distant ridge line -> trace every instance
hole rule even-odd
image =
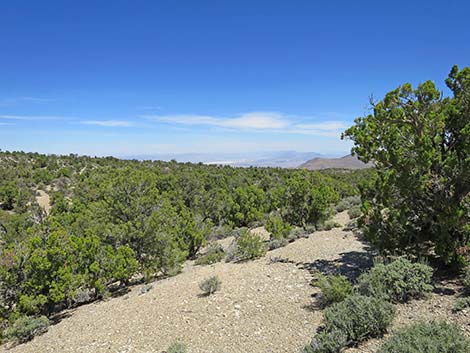
[[[364,169],[373,167],[373,164],[369,162],[367,164],[361,161],[355,156],[348,155],[338,158],[327,158],[317,157],[310,160],[298,166],[299,169],[317,170],[328,169],[349,169],[353,170],[358,169]]]

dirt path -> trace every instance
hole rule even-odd
[[[140,294],[141,287],[135,287],[128,295],[76,308],[70,316],[50,328],[49,332],[28,343],[13,348],[9,352],[118,352],[122,353],[139,352],[161,352],[178,338],[187,344],[190,353],[296,353],[311,339],[322,319],[321,311],[310,309],[314,300],[312,296],[317,290],[308,284],[312,277],[309,270],[314,269],[330,270],[338,267],[350,273],[357,271],[356,261],[366,258],[364,245],[349,232],[336,228],[329,231],[316,232],[308,238],[299,240],[285,247],[268,252],[267,257],[254,261],[240,264],[220,263],[210,266],[198,266],[188,263],[181,275],[153,283],[153,288],[145,294]],[[209,297],[201,297],[198,283],[213,275],[218,275],[222,282],[221,291]],[[349,220],[345,212],[336,216],[335,220],[343,224]]]
[[[40,207],[43,208],[47,215],[48,214],[49,214],[51,207],[50,199],[49,194],[42,190],[37,190],[38,196],[36,196],[36,199]]]

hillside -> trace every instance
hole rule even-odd
[[[254,261],[239,263],[218,263],[208,266],[197,266],[192,262],[187,263],[182,273],[176,276],[152,283],[152,288],[142,295],[143,285],[133,287],[129,293],[119,297],[82,306],[65,312],[62,321],[52,326],[46,334],[36,337],[33,341],[14,347],[10,352],[71,352],[162,352],[173,342],[179,339],[187,344],[189,353],[201,353],[298,352],[311,338],[322,319],[322,312],[312,306],[316,301],[311,297],[319,290],[309,285],[312,278],[310,270],[322,265],[340,266],[349,271],[363,264],[358,260],[369,258],[364,246],[352,233],[336,228],[330,231],[316,232],[285,247],[268,252],[266,256]],[[220,291],[209,297],[202,296],[198,284],[203,280],[216,274],[223,282]],[[336,221],[344,224],[349,220],[346,212],[336,215]],[[224,245],[230,243],[230,237],[221,241]]]
[[[27,343],[10,348],[12,353],[71,352],[89,353],[100,352],[162,352],[173,342],[180,340],[187,345],[189,353],[256,353],[260,352],[283,353],[299,352],[322,323],[323,312],[316,299],[319,290],[309,285],[316,270],[328,273],[337,270],[352,279],[371,265],[371,255],[366,244],[362,243],[352,232],[335,228],[328,231],[319,231],[284,247],[268,252],[266,256],[257,260],[243,263],[218,263],[208,266],[198,266],[189,261],[182,273],[176,276],[152,283],[150,290],[145,290],[145,285],[135,286],[125,295],[72,309],[62,314],[60,323],[52,326],[49,331]],[[393,322],[391,332],[414,322],[442,319],[459,324],[464,329],[466,336],[470,335],[470,311],[454,313],[451,308],[461,288],[453,281],[439,280],[433,293],[426,300],[414,300],[409,303],[397,305],[397,316]],[[223,282],[220,291],[211,296],[202,296],[198,284],[203,280],[216,274]],[[357,347],[346,349],[347,353],[374,353],[385,338],[368,340]],[[344,226],[349,220],[347,211],[335,215],[335,221]],[[228,237],[221,242],[224,246],[231,241]]]
[[[363,169],[372,167],[372,163],[365,164],[361,161],[355,156],[349,155],[339,158],[324,158],[318,157],[310,160],[300,165],[298,168],[311,170],[332,169]]]

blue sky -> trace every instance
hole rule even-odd
[[[340,154],[348,152],[350,144],[339,140],[340,132],[350,125],[355,117],[366,113],[369,96],[379,97],[403,82],[417,83],[432,79],[446,92],[443,81],[453,64],[470,66],[470,30],[468,24],[470,2],[466,1],[249,1],[200,0],[110,1],[0,1],[0,149],[61,153],[127,156],[137,154],[207,152],[226,153],[235,152],[289,150]]]

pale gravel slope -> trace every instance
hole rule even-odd
[[[206,267],[196,266],[189,262],[181,275],[153,283],[153,288],[147,294],[139,295],[141,286],[136,287],[126,296],[83,306],[71,312],[71,316],[50,328],[49,332],[26,344],[20,345],[8,351],[18,353],[67,352],[118,352],[125,353],[161,352],[178,338],[187,343],[190,353],[298,353],[311,339],[322,320],[322,312],[311,305],[316,301],[312,296],[318,290],[308,285],[312,277],[307,269],[318,268],[325,270],[339,268],[347,273],[356,273],[366,256],[365,247],[353,234],[336,229],[329,231],[317,232],[306,239],[301,239],[285,247],[269,252],[264,259],[241,264],[221,263]],[[442,293],[433,293],[428,300],[415,301],[397,306],[397,317],[392,326],[392,330],[422,320],[442,319],[459,324],[470,337],[470,310],[454,314],[451,308],[461,287],[453,282],[444,281],[436,285],[445,289]],[[222,290],[211,297],[201,297],[198,283],[211,275],[218,275],[222,282]],[[344,351],[350,353],[375,353],[383,340],[374,339]],[[344,225],[349,219],[344,211],[334,218]],[[289,262],[272,262],[271,259],[281,259]]]
[[[83,352],[160,352],[179,338],[188,345],[190,353],[287,353],[298,352],[311,338],[321,321],[322,312],[308,309],[314,300],[311,296],[317,291],[309,285],[312,275],[296,263],[311,263],[317,260],[338,260],[344,252],[362,252],[365,246],[352,235],[337,228],[330,231],[316,232],[307,239],[301,239],[283,248],[269,252],[265,258],[241,264],[221,263],[204,267],[188,263],[183,273],[175,277],[153,283],[153,289],[140,296],[140,287],[136,287],[126,296],[79,307],[67,318],[50,328],[49,332],[28,343],[13,348],[9,352]],[[198,285],[202,280],[216,274],[222,281],[222,290],[211,297],[201,297]],[[338,222],[345,224],[348,219],[346,212],[335,216]],[[269,258],[283,258],[295,263],[290,263],[271,262]]]

